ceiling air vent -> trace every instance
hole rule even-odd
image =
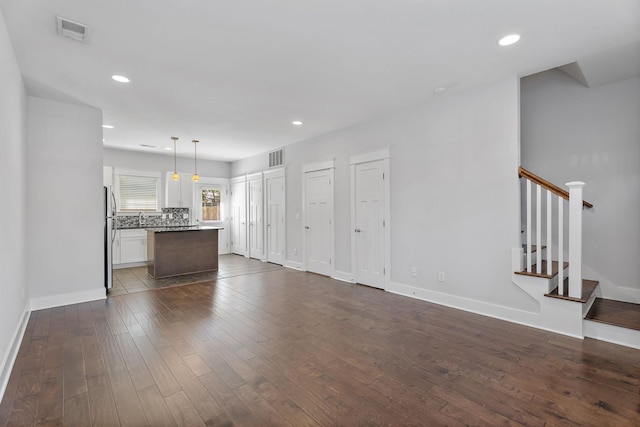
[[[269,168],[275,167],[283,165],[283,155],[284,157],[283,149],[280,149],[269,153]]]
[[[87,35],[88,29],[86,25],[76,22],[57,16],[57,31],[59,35],[70,38],[74,40],[79,41],[85,43]]]

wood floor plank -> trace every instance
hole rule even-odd
[[[91,425],[115,425],[119,424],[118,415],[113,397],[112,390],[106,373],[93,376],[87,379],[89,405],[90,407]]]
[[[139,398],[150,426],[167,427],[178,426],[164,399],[155,385],[138,391]]]
[[[88,392],[85,392],[73,395],[64,399],[64,424],[71,426],[87,426],[91,425],[91,417],[90,413]]]
[[[135,286],[137,293],[121,292],[104,300],[32,312],[0,408],[0,427],[8,425],[201,425],[240,426],[273,425],[317,426],[322,425],[513,425],[544,426],[567,425],[640,426],[640,351],[591,339],[575,339],[320,276],[269,265],[243,257],[221,255],[220,272],[199,283],[181,284],[181,277],[159,284],[146,279],[144,267],[118,273]],[[158,289],[139,292],[145,286]]]
[[[134,338],[134,342],[143,358],[149,371],[162,395],[165,397],[177,393],[181,389],[175,378],[160,355],[147,336]]]
[[[184,393],[185,392],[180,391],[164,398],[177,424],[183,426],[206,426],[198,414],[195,408]]]
[[[129,372],[129,374],[136,390],[141,390],[156,385],[156,384],[148,368],[139,352],[137,347],[128,332],[124,332],[114,337]]]

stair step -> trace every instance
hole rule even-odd
[[[545,296],[555,298],[571,301],[583,303],[587,303],[591,297],[599,283],[600,282],[592,280],[584,279],[582,281],[582,293],[581,298],[575,298],[569,296],[569,279],[565,277],[564,284],[564,290],[563,294],[559,294],[557,286],[551,293],[545,294]]]
[[[541,269],[542,273],[539,274],[535,272],[537,264],[532,265],[532,272],[527,272],[526,269],[520,272],[515,272],[515,274],[545,278],[549,279],[554,277],[558,274],[559,268],[558,270],[559,264],[557,261],[552,261],[552,274],[550,275],[547,274],[547,260],[543,260],[541,263]],[[566,269],[569,265],[568,261],[563,263],[563,268]]]
[[[640,304],[625,302],[600,298],[596,298],[595,302],[585,317],[585,319],[607,324],[640,331]]]
[[[532,245],[531,248],[531,253],[533,253],[537,252],[537,245]],[[526,254],[527,245],[522,243],[522,246],[525,252],[525,256]],[[547,247],[546,245],[542,245],[541,248],[541,250],[545,250]]]

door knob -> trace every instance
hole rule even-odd
[[[354,230],[356,233],[360,233],[361,231],[361,229],[356,229]]]
[[[305,226],[305,229],[309,230],[311,228],[309,226]]]

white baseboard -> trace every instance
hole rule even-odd
[[[355,283],[355,279],[353,275],[353,274],[336,270],[335,269],[331,277],[336,280],[337,280],[350,283]]]
[[[106,291],[104,287],[93,290],[89,290],[49,296],[36,298],[31,298],[30,307],[31,311],[39,310],[67,305],[80,303],[97,300],[106,299]]]
[[[140,262],[124,263],[117,264],[113,264],[113,268],[114,270],[121,269],[146,266],[148,265],[148,261],[144,261]]]
[[[573,334],[560,330],[551,329],[540,325],[540,317],[539,313],[516,309],[504,306],[471,299],[444,293],[415,287],[395,282],[390,282],[387,291],[401,295],[469,312],[534,328],[577,338],[582,339],[583,337],[579,335]]]
[[[283,265],[284,267],[293,269],[297,270],[302,271],[302,263],[289,260],[285,260],[285,261]]]
[[[624,346],[640,349],[640,331],[624,328],[606,324],[585,319],[583,322],[583,329],[585,337],[588,337]]]
[[[22,342],[26,328],[30,315],[30,311],[27,303],[24,308],[22,315],[3,358],[1,367],[0,368],[0,401],[3,399],[14,364],[17,357],[18,351]]]

